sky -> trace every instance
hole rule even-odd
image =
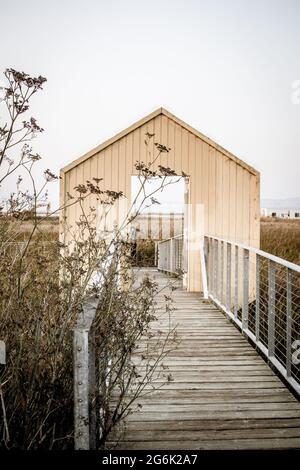
[[[300,0],[109,0],[63,0],[39,1],[33,0],[8,2],[0,0],[1,12],[0,45],[0,70],[10,67],[35,75],[44,75],[48,80],[43,91],[35,97],[32,106],[32,114],[46,131],[34,143],[34,149],[42,154],[43,159],[39,164],[40,172],[47,167],[56,172],[63,166],[160,106],[164,107],[260,171],[262,198],[280,198],[299,197],[300,153],[300,26]],[[58,200],[58,184],[53,183],[50,188],[50,198],[54,205]]]
[[[185,200],[184,194],[185,188],[185,183],[184,178],[168,176],[162,179],[158,177],[145,180],[146,179],[136,176],[131,176],[131,202],[133,206],[133,211],[137,213],[149,213],[147,212],[156,213],[183,213]]]

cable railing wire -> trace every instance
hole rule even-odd
[[[158,269],[167,273],[172,274],[181,275],[183,266],[182,260],[183,244],[183,235],[179,235],[174,237],[164,240],[158,243],[158,260],[157,265]]]
[[[240,244],[214,237],[205,237],[205,244],[209,297],[224,311],[253,342],[298,393],[300,392],[300,303],[296,300],[300,299],[300,266],[294,264],[257,249]]]

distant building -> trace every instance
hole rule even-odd
[[[273,217],[282,218],[295,219],[300,218],[300,208],[296,209],[295,208],[291,209],[285,208],[261,208],[261,215],[265,217]]]

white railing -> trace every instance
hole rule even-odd
[[[205,253],[208,289],[209,296],[259,349],[269,361],[284,377],[297,393],[300,393],[300,266],[294,264],[260,250],[226,240],[214,237],[205,237]]]
[[[157,266],[159,270],[169,273],[174,274],[182,274],[183,264],[182,258],[183,254],[183,235],[179,235],[174,237],[158,242],[157,247]]]

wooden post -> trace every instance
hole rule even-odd
[[[89,366],[88,329],[77,329],[74,331],[73,344],[73,358],[74,362],[73,366],[74,370],[74,424],[75,430],[74,434],[75,448],[77,450],[90,450],[89,427]]]
[[[90,449],[96,449],[96,422],[97,418],[96,413],[96,397],[97,393],[96,386],[96,372],[95,337],[95,333],[94,328],[92,325],[89,335],[89,414],[90,426],[89,430],[90,444]]]
[[[182,248],[183,254],[182,260],[183,270],[183,287],[189,290],[190,281],[189,277],[190,277],[188,257],[189,255],[189,215],[190,210],[189,205],[189,178],[185,177],[184,180],[185,187],[184,188],[184,214],[183,221],[184,225],[183,236],[183,250]]]
[[[88,450],[96,447],[96,422],[95,399],[96,394],[95,373],[95,367],[94,332],[92,326],[97,306],[98,300],[93,297],[84,304],[82,310],[78,316],[77,323],[74,329],[73,336],[73,344],[74,398],[74,442],[75,450]]]

